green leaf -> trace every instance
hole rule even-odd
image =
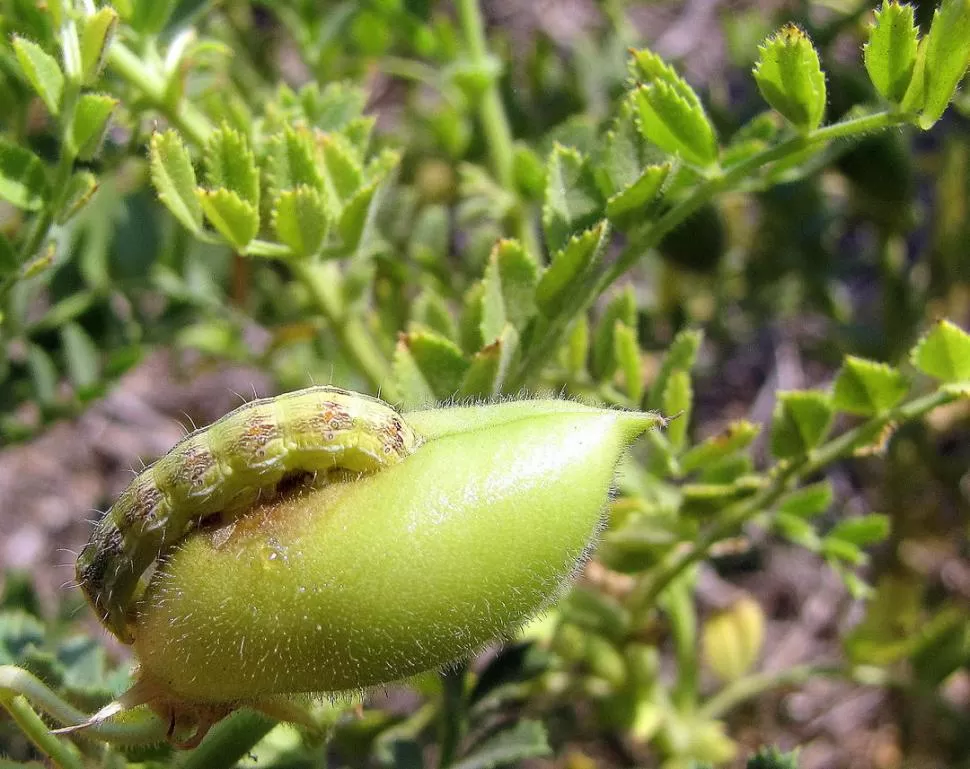
[[[309,129],[286,126],[282,133],[273,136],[269,143],[267,170],[269,185],[274,198],[282,192],[303,185],[323,191],[324,187],[322,176],[315,163],[311,134]]]
[[[802,517],[783,512],[779,512],[774,516],[773,523],[775,529],[788,540],[812,552],[818,552],[821,548],[821,539],[814,527],[809,521]]]
[[[51,405],[57,400],[57,394],[59,377],[55,364],[47,352],[37,344],[31,344],[28,349],[27,356],[27,365],[30,375],[33,396],[42,405]]]
[[[869,39],[864,48],[864,61],[871,80],[879,93],[890,102],[899,104],[905,95],[911,81],[916,63],[918,42],[918,30],[914,22],[914,10],[912,6],[887,0],[875,14],[875,19],[869,33]]]
[[[441,335],[454,341],[458,338],[458,332],[455,321],[445,300],[436,292],[429,288],[425,288],[415,301],[411,317],[413,323],[436,332]]]
[[[80,39],[81,60],[83,83],[90,85],[97,81],[103,67],[108,49],[112,41],[118,20],[118,13],[112,7],[103,7],[93,14],[83,18]]]
[[[693,392],[689,373],[682,369],[676,369],[669,376],[664,390],[662,402],[662,410],[664,414],[671,418],[666,430],[667,439],[674,450],[679,452],[685,446],[690,419],[693,400]]]
[[[841,520],[827,535],[827,539],[839,540],[848,542],[859,547],[863,547],[883,541],[889,536],[891,529],[891,520],[887,515],[879,514],[869,514]]]
[[[519,348],[519,336],[512,324],[506,324],[497,338],[485,346],[475,354],[459,388],[459,394],[464,397],[491,397],[501,394],[503,387]]]
[[[255,205],[240,199],[236,193],[227,189],[205,190],[198,188],[195,193],[207,218],[216,230],[237,250],[242,250],[255,237],[259,228],[259,216]]]
[[[928,129],[941,117],[970,65],[970,0],[943,0],[935,12],[926,43],[924,76],[925,80],[925,98],[919,123],[922,128]]]
[[[584,373],[587,368],[587,360],[589,355],[590,343],[589,323],[585,313],[579,316],[573,323],[569,331],[564,349],[565,363],[566,368],[575,374]]]
[[[173,130],[153,133],[150,146],[150,156],[151,178],[161,200],[171,212],[187,229],[196,234],[201,233],[203,217],[202,207],[196,196],[196,176],[188,153],[178,134]]]
[[[923,37],[919,42],[912,76],[908,87],[900,104],[901,111],[910,114],[918,112],[923,108],[926,96],[926,82],[925,73],[927,38]]]
[[[639,126],[645,138],[669,153],[681,156],[687,161],[696,165],[707,167],[715,162],[717,155],[717,142],[713,129],[700,105],[687,100],[677,89],[664,81],[659,81],[651,85],[638,87],[632,94],[639,117]]]
[[[812,449],[822,441],[830,427],[833,411],[829,397],[824,393],[812,391],[790,391],[778,393],[773,417],[771,439],[771,451],[777,458],[784,459],[798,456]]]
[[[900,402],[909,390],[909,383],[901,372],[885,364],[848,355],[834,382],[833,405],[836,410],[864,416],[879,414],[889,410]]]
[[[806,34],[794,24],[788,24],[765,41],[759,48],[759,59],[754,68],[754,76],[760,91],[768,104],[801,130],[806,131],[813,130],[820,125],[826,107],[826,87],[817,52]]]
[[[648,402],[648,408],[658,410],[662,408],[663,393],[666,389],[668,380],[672,373],[677,370],[689,371],[694,365],[703,337],[703,332],[696,330],[683,330],[676,335],[665,355],[663,361],[655,379],[651,386]]]
[[[176,0],[130,0],[132,11],[129,22],[134,29],[144,35],[155,35],[164,29],[176,6]]]
[[[318,254],[328,231],[329,225],[326,209],[320,192],[314,188],[302,185],[294,189],[282,192],[277,199],[272,216],[273,226],[279,240],[290,248],[297,256],[306,257]]]
[[[602,215],[603,207],[599,192],[588,164],[583,156],[573,148],[556,143],[547,162],[546,190],[542,213],[548,248],[552,252],[562,249],[573,235],[592,226]]]
[[[633,404],[639,404],[643,396],[644,386],[639,343],[635,329],[618,320],[614,323],[613,341],[615,358],[623,374],[627,393]]]
[[[760,431],[760,426],[745,420],[739,420],[731,423],[718,434],[713,436],[694,446],[685,453],[681,460],[681,467],[684,472],[689,473],[695,470],[702,469],[748,447]]]
[[[832,503],[834,494],[830,481],[822,481],[798,489],[784,497],[779,505],[779,511],[789,515],[801,518],[810,518],[818,515],[828,510]]]
[[[970,335],[948,320],[943,320],[921,339],[911,352],[912,363],[925,374],[948,383],[953,383],[970,381]]]
[[[84,399],[94,394],[101,375],[100,350],[87,333],[77,324],[72,322],[64,326],[61,330],[61,339],[65,360],[67,373],[72,383],[78,391],[79,396]]]
[[[118,104],[118,100],[105,94],[93,93],[85,93],[78,100],[71,126],[70,137],[71,144],[79,158],[83,160],[90,160],[98,151],[107,128],[111,116]]]
[[[627,284],[624,289],[615,295],[605,309],[599,321],[594,335],[590,370],[596,380],[602,380],[610,378],[616,370],[617,362],[615,355],[614,331],[617,321],[632,329],[637,324],[636,300],[632,284]]]
[[[231,128],[226,123],[210,135],[205,151],[206,181],[210,190],[224,189],[234,193],[242,201],[258,208],[260,190],[259,177],[254,154],[243,136]]]
[[[96,176],[88,171],[80,171],[73,174],[64,190],[60,207],[55,216],[56,224],[64,224],[81,210],[90,200],[98,188],[98,181]]]
[[[48,54],[38,45],[24,38],[15,36],[13,40],[13,45],[17,58],[24,73],[33,88],[44,102],[51,114],[58,115],[64,84],[64,76],[56,59]]]
[[[553,316],[575,291],[585,283],[600,260],[606,244],[608,227],[604,220],[589,230],[574,236],[553,257],[551,263],[541,276],[536,291],[536,297],[539,308],[547,316]]]
[[[508,322],[519,331],[536,313],[536,288],[538,281],[538,267],[533,257],[517,241],[503,239],[496,244],[490,255],[483,280],[484,286],[481,331],[483,339],[487,342],[499,338]]]
[[[323,161],[322,170],[325,188],[328,200],[341,207],[356,195],[363,182],[363,172],[355,158],[352,146],[340,135],[322,135],[318,141]]]
[[[451,341],[432,332],[418,331],[400,335],[394,354],[393,367],[395,378],[408,407],[452,398],[458,393],[461,383],[469,364],[459,348]]]
[[[763,747],[753,756],[748,760],[746,769],[798,769],[798,756],[797,752],[784,752],[774,747]]]
[[[17,207],[26,210],[37,210],[43,207],[50,198],[51,192],[44,163],[28,149],[12,143],[0,137],[0,197]]]
[[[544,757],[552,754],[544,727],[536,721],[522,720],[512,727],[500,732],[475,746],[465,758],[451,765],[449,769],[494,769],[501,766],[512,765],[527,759]]]
[[[670,162],[646,167],[635,181],[609,197],[607,201],[606,210],[607,216],[612,220],[623,220],[627,215],[642,214],[650,203],[658,198],[672,167]]]

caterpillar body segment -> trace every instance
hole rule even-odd
[[[186,436],[167,454],[141,472],[123,492],[97,526],[77,561],[77,580],[107,628],[127,644],[133,640],[129,627],[133,608],[147,584],[146,574],[159,559],[198,523],[217,514],[226,519],[243,513],[262,496],[271,495],[288,477],[335,471],[370,473],[401,461],[419,447],[421,439],[394,409],[378,399],[327,386],[319,386],[245,404],[210,425]]]

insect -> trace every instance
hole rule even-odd
[[[217,515],[225,522],[243,513],[261,498],[272,494],[292,480],[322,473],[324,483],[332,473],[371,473],[403,460],[420,446],[421,438],[392,407],[378,399],[328,386],[318,386],[244,404],[210,425],[188,434],[172,450],[137,475],[98,524],[76,563],[78,582],[107,628],[127,644],[133,642],[130,614],[147,585],[152,566],[194,526]]]

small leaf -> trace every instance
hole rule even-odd
[[[744,420],[740,420],[731,423],[721,432],[692,447],[682,456],[681,465],[683,471],[688,473],[698,469],[702,469],[731,455],[746,448],[760,432],[760,426]]]
[[[432,332],[413,332],[400,335],[395,352],[393,367],[396,375],[404,374],[402,393],[418,394],[422,399],[430,392],[433,401],[450,399],[457,394],[469,364],[457,346],[449,340]]]
[[[821,540],[813,525],[803,517],[784,512],[779,512],[774,516],[773,523],[775,529],[788,540],[812,552],[819,552],[821,548]]]
[[[23,71],[31,85],[44,102],[51,114],[58,115],[64,84],[64,76],[56,59],[48,54],[38,45],[24,38],[14,36],[13,45],[18,60]]]
[[[71,143],[80,159],[89,160],[96,154],[99,149],[110,119],[118,103],[116,99],[105,94],[91,93],[85,93],[79,98],[72,121],[70,136]]]
[[[739,679],[752,667],[761,651],[764,639],[764,614],[759,604],[746,595],[729,608],[714,615],[704,624],[702,639],[704,659],[721,681],[729,682]]]
[[[30,344],[27,353],[27,365],[30,375],[33,395],[41,405],[51,405],[57,400],[57,388],[59,377],[55,364],[47,352],[37,344]]]
[[[632,403],[639,404],[643,396],[644,387],[641,363],[640,349],[635,329],[618,320],[614,324],[613,338],[614,356],[622,372],[626,386],[626,391]]]
[[[237,250],[242,250],[257,234],[259,227],[259,216],[256,207],[251,203],[241,200],[237,194],[227,189],[205,190],[198,188],[196,192],[198,200],[207,218],[219,233]]]
[[[779,511],[789,515],[805,519],[814,517],[828,510],[833,500],[833,490],[830,481],[822,481],[799,489],[785,496],[779,506]]]
[[[640,128],[645,138],[671,154],[679,155],[689,162],[701,166],[710,166],[717,158],[717,142],[713,129],[701,107],[684,98],[678,90],[664,81],[659,81],[651,85],[638,87],[633,93],[634,102],[638,111]]]
[[[464,397],[491,397],[501,394],[519,347],[519,336],[513,326],[507,323],[498,337],[475,354],[459,388],[459,394]]]
[[[61,339],[65,360],[67,373],[72,383],[78,391],[79,395],[83,400],[93,394],[101,375],[100,351],[88,334],[77,324],[72,322],[64,326],[61,330]]]
[[[435,332],[454,341],[458,338],[458,332],[455,321],[447,304],[440,294],[429,288],[425,288],[415,301],[412,313],[412,322]]]
[[[151,167],[151,178],[161,200],[176,218],[188,229],[196,234],[201,232],[203,215],[201,206],[196,196],[196,176],[188,153],[178,134],[173,130],[153,134],[150,147]]]
[[[43,207],[50,198],[51,192],[44,163],[28,149],[12,143],[0,137],[0,197],[17,207],[26,210],[37,210]]]
[[[848,355],[834,382],[833,405],[836,410],[863,416],[869,416],[882,413],[897,405],[905,396],[909,389],[909,384],[901,372],[885,364],[871,361]]]
[[[948,320],[943,320],[921,339],[911,353],[912,363],[925,374],[948,383],[964,382],[970,380],[970,335]]]
[[[826,87],[817,52],[806,34],[794,24],[788,24],[764,42],[759,49],[759,59],[754,69],[754,76],[762,95],[771,106],[802,131],[814,130],[820,125],[826,107]]]
[[[222,188],[234,193],[242,201],[258,208],[260,187],[255,157],[246,140],[240,133],[224,124],[210,135],[205,151],[206,181],[211,190]]]
[[[575,374],[584,373],[587,367],[587,360],[589,355],[590,343],[589,323],[585,313],[579,316],[573,323],[568,335],[564,351],[565,357],[565,364],[568,370]]]
[[[790,391],[778,393],[772,424],[771,443],[771,451],[777,458],[784,459],[798,456],[812,449],[820,443],[830,427],[833,411],[831,401],[825,393],[811,391]]]
[[[98,180],[90,171],[79,171],[72,175],[63,193],[61,206],[55,216],[55,221],[59,224],[63,224],[79,212],[90,200],[98,188]]]
[[[679,451],[685,446],[690,419],[693,400],[693,392],[689,373],[681,369],[677,369],[671,373],[667,381],[662,400],[662,412],[670,417],[674,417],[669,423],[666,430],[666,438],[675,451]]]
[[[490,255],[483,280],[484,288],[481,324],[482,337],[487,343],[499,337],[507,322],[520,331],[536,312],[536,288],[538,281],[538,267],[534,259],[517,241],[503,239],[496,244]]]
[[[113,8],[103,7],[92,15],[84,17],[80,40],[82,72],[83,82],[89,85],[94,83],[98,79],[104,64],[107,52],[113,38],[118,20],[118,14]]]
[[[544,727],[536,721],[522,720],[512,727],[496,734],[474,747],[467,756],[460,761],[451,764],[450,769],[494,769],[501,766],[514,765],[527,759],[544,757],[552,754]]]
[[[617,360],[615,356],[614,331],[617,320],[629,328],[636,327],[637,320],[635,295],[632,284],[627,284],[623,291],[614,296],[603,313],[597,326],[593,341],[590,371],[597,380],[604,380],[610,378],[616,370]]]
[[[607,216],[612,220],[622,220],[625,216],[633,214],[642,214],[648,205],[658,198],[672,167],[670,163],[645,167],[637,179],[629,185],[608,198],[606,209]]]
[[[879,93],[890,102],[899,104],[906,93],[912,78],[917,56],[918,30],[914,22],[914,8],[909,5],[887,0],[875,14],[875,19],[869,33],[869,39],[864,48],[864,61],[871,80]]]
[[[970,65],[970,0],[943,0],[935,12],[926,43],[924,76],[925,80],[925,98],[919,124],[924,129],[928,129],[940,118],[954,95],[956,89]]]
[[[584,157],[574,149],[556,143],[547,162],[546,189],[542,215],[547,242],[550,252],[561,250],[573,235],[592,226],[602,215],[603,205],[591,171]]]
[[[652,384],[648,401],[648,408],[655,410],[661,410],[663,395],[667,386],[667,382],[672,373],[677,370],[689,371],[694,365],[704,334],[698,330],[683,330],[676,335],[665,355],[657,375]]]
[[[363,182],[362,170],[354,157],[353,149],[340,135],[322,135],[319,140],[323,160],[322,171],[328,200],[341,207],[356,195]]]
[[[270,189],[274,198],[281,192],[305,185],[323,191],[323,178],[315,163],[311,135],[307,129],[293,128],[287,125],[283,132],[271,138],[269,145],[267,168]]]
[[[282,192],[277,199],[272,216],[273,226],[279,240],[290,248],[298,256],[305,257],[314,255],[318,253],[326,236],[329,226],[326,209],[320,191],[302,184],[295,189]]]
[[[891,520],[887,515],[879,514],[868,514],[841,520],[829,533],[826,539],[834,539],[848,542],[859,547],[864,547],[883,541],[889,536],[891,529]]]
[[[574,236],[553,257],[551,263],[541,276],[536,292],[536,297],[540,310],[547,316],[554,315],[575,291],[584,284],[600,260],[607,241],[608,226],[605,221],[584,232]]]

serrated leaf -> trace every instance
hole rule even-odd
[[[450,769],[492,769],[496,767],[514,764],[527,759],[549,756],[552,752],[548,744],[545,729],[539,722],[523,720],[512,727],[498,733],[473,748],[465,758],[451,765]]]
[[[759,58],[753,73],[761,94],[770,105],[798,128],[804,131],[812,130],[820,126],[826,105],[826,87],[817,52],[806,34],[796,25],[788,24],[765,41],[759,48]]]
[[[822,481],[796,490],[784,497],[779,506],[778,511],[801,518],[810,518],[818,515],[828,510],[832,503],[834,494],[830,481]]]
[[[13,45],[20,66],[31,85],[44,102],[51,114],[58,115],[64,84],[64,76],[56,59],[45,52],[40,46],[24,38],[14,36]]]
[[[497,339],[502,333],[507,322],[520,331],[536,312],[536,288],[538,281],[538,266],[532,256],[516,240],[503,240],[496,244],[490,255],[483,280],[484,287],[481,326],[482,337],[487,342]]]
[[[693,400],[693,392],[689,373],[682,369],[676,369],[670,374],[664,390],[662,402],[662,412],[671,419],[666,430],[666,438],[675,451],[679,451],[685,446],[690,419]]]
[[[252,241],[259,229],[259,216],[256,207],[251,203],[241,200],[237,194],[227,189],[205,190],[200,188],[195,191],[206,217],[216,230],[237,250],[241,250]]]
[[[501,394],[519,347],[519,335],[513,326],[507,323],[496,339],[484,347],[475,354],[459,388],[459,394],[464,397],[491,397]]]
[[[872,83],[880,94],[890,102],[900,103],[906,93],[912,78],[917,56],[918,30],[914,22],[914,8],[910,5],[887,1],[876,11],[874,22],[869,32],[869,39],[864,48],[864,62]]]
[[[865,416],[883,413],[898,404],[905,396],[909,389],[909,383],[901,372],[885,364],[867,360],[853,356],[847,356],[835,380],[832,403],[835,409],[849,413]]]
[[[425,288],[415,301],[411,318],[415,324],[419,324],[453,341],[458,340],[458,330],[454,319],[445,300],[436,292],[429,288]]]
[[[90,85],[96,81],[103,67],[108,49],[112,41],[118,20],[118,14],[113,8],[103,7],[91,15],[84,17],[80,38],[81,61],[83,82]]]
[[[173,130],[153,134],[150,146],[150,164],[152,181],[161,200],[171,212],[187,229],[197,234],[201,232],[203,216],[202,207],[196,195],[196,176],[188,152],[178,134]]]
[[[717,141],[712,127],[702,107],[684,97],[680,91],[665,81],[661,80],[652,84],[638,87],[632,95],[639,118],[639,127],[645,138],[669,153],[681,156],[690,163],[705,167],[711,165],[717,158]]]
[[[970,0],[943,0],[935,12],[926,42],[924,76],[925,80],[925,95],[919,123],[923,129],[928,129],[940,118],[954,95],[956,89],[970,65]]]
[[[60,207],[55,216],[56,224],[63,224],[79,212],[90,200],[98,188],[98,180],[90,171],[79,171],[72,175],[63,193]]]
[[[672,167],[670,163],[645,167],[639,177],[633,182],[608,198],[606,208],[607,216],[612,220],[619,220],[630,214],[642,214],[647,206],[658,198]]]
[[[874,513],[845,519],[839,522],[828,534],[826,539],[834,539],[848,542],[858,547],[865,547],[883,541],[889,536],[891,529],[891,520],[887,515]]]
[[[107,128],[110,118],[118,104],[118,100],[105,94],[91,93],[85,93],[78,100],[71,125],[70,138],[71,143],[78,157],[83,160],[90,160],[98,151]]]
[[[274,197],[286,190],[291,190],[302,185],[308,186],[322,191],[324,187],[322,175],[316,166],[311,134],[308,130],[286,126],[282,132],[271,138],[269,145],[267,168],[270,188]]]
[[[661,409],[663,396],[670,375],[677,370],[689,371],[694,365],[703,337],[703,331],[690,329],[681,331],[677,334],[668,349],[655,379],[651,386],[648,402],[648,408],[655,410]]]
[[[395,352],[393,366],[396,379],[407,405],[414,405],[452,398],[457,394],[469,364],[459,348],[451,341],[432,332],[419,331],[400,335]],[[431,401],[422,400],[431,394]],[[423,399],[414,402],[413,397]]]
[[[690,448],[683,456],[681,460],[681,467],[684,472],[689,473],[720,461],[729,456],[746,448],[760,432],[760,426],[745,420],[740,420],[731,423],[721,432]]]
[[[643,396],[644,387],[641,363],[640,349],[635,329],[618,320],[614,324],[613,340],[614,350],[614,356],[622,372],[626,387],[626,391],[632,403],[639,404]]]
[[[632,284],[627,284],[623,290],[615,295],[605,309],[597,325],[593,341],[590,371],[596,380],[608,379],[616,371],[617,361],[615,356],[614,335],[615,326],[617,321],[631,328],[636,326],[636,300]]]
[[[101,376],[101,358],[99,349],[88,334],[77,323],[70,323],[61,328],[61,340],[65,361],[67,374],[82,398],[91,395]]]
[[[51,192],[44,163],[28,149],[12,143],[0,137],[0,197],[17,207],[26,210],[37,210],[43,207],[50,198]]]
[[[911,352],[912,363],[925,374],[947,383],[964,382],[970,380],[970,335],[948,320],[943,320],[921,339]]]
[[[376,183],[371,183],[360,188],[355,196],[349,200],[340,213],[337,223],[337,231],[346,250],[351,253],[358,251],[361,243],[366,239],[369,226],[373,221],[376,208],[375,203],[380,184]]]
[[[926,82],[925,73],[927,38],[923,37],[919,42],[912,76],[908,87],[900,104],[901,111],[905,113],[916,113],[922,109],[925,101],[926,91]]]
[[[307,257],[318,253],[329,229],[329,225],[326,208],[320,192],[312,187],[301,185],[294,189],[282,192],[278,197],[272,214],[273,226],[279,240],[290,248],[296,256]]]
[[[204,156],[206,171],[206,181],[210,190],[224,189],[234,193],[242,201],[258,209],[260,189],[259,177],[254,154],[245,138],[238,132],[224,124],[212,133],[206,145]]]
[[[539,308],[547,316],[554,315],[559,309],[561,304],[581,286],[601,259],[602,251],[606,244],[608,228],[606,222],[601,222],[592,228],[571,238],[560,251],[553,256],[551,263],[541,276],[536,291],[536,297]]]
[[[830,426],[833,413],[831,401],[825,393],[811,391],[789,391],[778,393],[772,422],[771,443],[771,451],[777,458],[784,459],[798,456],[810,450],[819,444],[825,436]]]
[[[603,204],[591,171],[584,157],[577,150],[556,143],[547,162],[546,189],[542,215],[548,248],[552,252],[562,249],[573,235],[592,226],[602,216]]]
[[[323,163],[321,169],[328,199],[341,207],[356,194],[364,181],[362,169],[355,159],[352,147],[338,135],[324,135],[318,140]]]

